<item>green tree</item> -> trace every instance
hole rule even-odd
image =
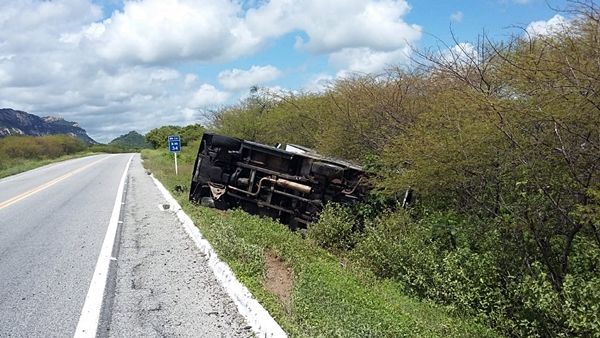
[[[198,124],[191,124],[193,125],[188,125],[182,128],[181,129],[180,133],[182,145],[186,146],[187,145],[191,142],[196,141],[201,139],[203,134],[204,134],[205,129],[202,125]]]
[[[269,129],[264,120],[264,115],[268,113],[272,103],[266,95],[258,89],[251,90],[250,96],[236,105],[218,111],[213,117],[211,127],[222,134],[247,140],[268,143],[272,141],[266,132]]]
[[[154,149],[165,147],[163,148],[167,148],[167,142],[168,136],[173,135],[177,135],[181,133],[183,127],[169,125],[168,126],[164,126],[150,130],[145,136],[146,141],[151,144]]]

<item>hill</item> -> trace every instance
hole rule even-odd
[[[133,148],[137,149],[146,148],[151,148],[150,144],[146,142],[144,136],[135,131],[130,131],[129,133],[120,136],[112,140],[109,144],[117,146],[124,148]]]
[[[6,108],[0,109],[0,137],[12,135],[23,135],[38,136],[64,134],[75,136],[87,144],[97,144],[97,142],[87,135],[86,131],[75,122],[67,121],[62,118],[53,116],[41,117],[25,112]]]

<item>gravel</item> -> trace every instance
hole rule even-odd
[[[99,332],[99,336],[118,337],[251,337],[255,335],[244,319],[238,312],[236,306],[216,280],[204,257],[184,231],[174,213],[170,209],[159,208],[166,202],[152,181],[151,177],[145,174],[139,156],[133,158],[129,174],[127,195],[123,213],[123,223],[119,250],[113,284],[114,296],[107,303],[109,307],[107,312],[105,328]]]

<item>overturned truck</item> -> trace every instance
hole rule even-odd
[[[220,209],[241,208],[251,213],[268,216],[277,219],[293,228],[306,228],[309,223],[315,221],[326,202],[349,203],[362,200],[368,189],[365,173],[360,167],[347,162],[318,155],[311,150],[300,146],[290,145],[276,147],[210,133],[204,133],[195,163],[190,191],[190,201]]]

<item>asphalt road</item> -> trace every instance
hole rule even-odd
[[[0,180],[0,337],[92,337],[95,333],[101,337],[249,337],[255,335],[208,267],[207,259],[187,236],[173,211],[158,209],[166,201],[143,168],[139,155],[123,154],[119,155],[101,155],[66,161]],[[124,195],[118,190],[120,184],[126,187]],[[97,288],[99,279],[103,287]]]
[[[78,322],[114,205],[118,185],[131,154],[117,155],[99,155],[59,163],[0,180],[0,337],[68,337],[73,335]]]

